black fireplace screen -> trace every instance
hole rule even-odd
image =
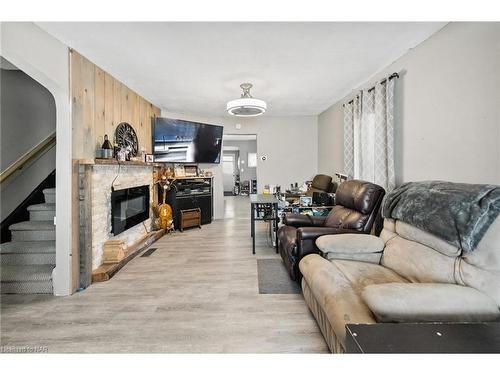
[[[115,236],[116,235],[148,219],[149,217],[149,204],[150,192],[148,185],[113,191],[111,195],[112,232]]]

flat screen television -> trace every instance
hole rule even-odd
[[[184,163],[219,163],[221,151],[223,131],[223,127],[221,126],[207,124],[176,119],[162,118],[156,118],[154,123],[153,138],[153,150],[155,162]]]

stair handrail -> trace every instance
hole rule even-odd
[[[23,168],[27,163],[36,158],[47,150],[53,147],[56,143],[56,132],[54,131],[31,149],[25,153],[3,171],[0,174],[0,184],[2,183],[18,170]]]

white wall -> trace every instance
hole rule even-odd
[[[56,232],[56,267],[53,272],[54,284],[54,294],[59,295],[67,295],[72,293],[71,222],[72,224],[71,179],[71,121],[69,82],[69,62],[68,48],[56,39],[43,31],[33,23],[23,22],[6,23],[2,22],[0,27],[1,33],[1,55],[49,90],[54,97],[56,104],[56,130],[57,134],[56,159],[56,215],[57,219]]]
[[[4,170],[21,156],[56,130],[55,124],[56,120],[55,102],[53,97],[48,90],[20,70],[0,70],[1,81],[1,134],[1,153],[0,168]]]
[[[24,154],[50,135],[56,130],[56,111],[54,98],[48,90],[20,70],[7,70],[1,69],[0,74],[1,91],[0,150],[0,167],[2,172]],[[30,165],[17,172],[1,185],[1,212],[0,216],[2,221],[55,169],[56,152],[54,147]]]
[[[436,179],[474,183],[491,183],[500,184],[500,23],[451,23],[376,75],[361,87],[367,87],[391,72],[400,72],[400,79],[396,82],[395,113],[396,139],[395,150],[397,182]],[[319,147],[318,152],[319,172],[330,173],[337,170],[343,170],[343,114],[342,105],[351,95],[332,106],[320,115],[318,121]]]
[[[202,122],[224,126],[224,134],[257,134],[257,144],[258,164],[257,171],[258,191],[262,192],[265,184],[276,184],[286,188],[293,182],[303,182],[312,178],[317,173],[317,149],[318,145],[317,116],[279,117],[269,117],[263,116],[251,118],[215,117],[208,117],[185,114],[173,113],[162,109],[162,116]],[[214,174],[214,215],[216,219],[223,218],[224,211],[222,177],[222,170],[221,165],[200,165],[200,168],[213,170]],[[264,163],[259,158],[263,155],[267,155],[267,159]],[[236,129],[236,124],[241,124],[241,129]]]
[[[318,172],[333,176],[335,172],[340,172],[344,171],[343,160],[343,112],[341,103],[337,103],[318,116]]]

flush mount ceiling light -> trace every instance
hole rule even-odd
[[[229,101],[227,104],[227,112],[232,115],[240,117],[251,117],[258,116],[264,113],[267,109],[267,105],[265,101],[251,97],[250,90],[253,85],[250,83],[242,83],[240,86],[243,91],[241,98]]]

